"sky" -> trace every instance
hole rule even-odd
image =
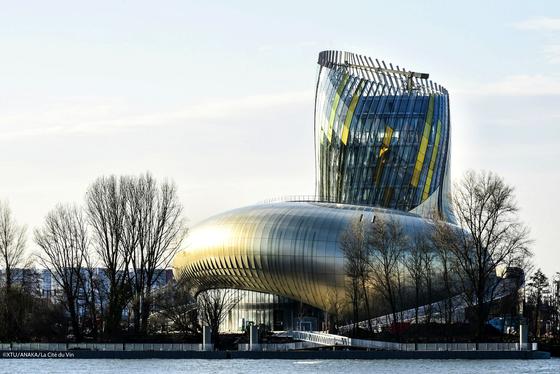
[[[430,73],[430,78],[450,90],[452,131],[452,179],[459,179],[467,169],[494,171],[515,187],[521,218],[530,226],[536,265],[549,275],[560,270],[560,254],[557,237],[560,202],[557,195],[560,179],[560,1],[540,1],[254,1],[16,1],[0,1],[0,198],[9,202],[18,221],[27,225],[30,233],[57,203],[82,203],[88,185],[100,175],[152,173],[157,179],[175,181],[190,225],[219,212],[276,197],[314,194],[313,104],[318,52],[329,49],[345,50],[374,57],[411,70]],[[31,254],[35,247],[29,234],[28,247]]]

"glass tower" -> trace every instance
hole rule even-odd
[[[318,62],[320,67],[317,81],[315,107],[316,191],[320,200],[351,204],[368,205],[405,211],[417,210],[420,214],[438,212],[441,216],[449,218],[448,198],[449,192],[449,140],[450,136],[449,99],[447,89],[427,80],[428,74],[415,73],[366,57],[346,52],[326,51],[320,53]]]

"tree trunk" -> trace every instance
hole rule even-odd
[[[108,336],[112,339],[120,337],[121,333],[120,324],[122,317],[122,308],[119,307],[120,303],[113,298],[110,298],[107,316],[106,331]]]
[[[353,284],[353,288],[354,296],[352,301],[353,305],[353,335],[356,336],[358,328],[359,316],[359,304],[358,306],[359,298],[359,291],[357,283],[356,285],[357,280],[352,280]]]
[[[12,272],[10,267],[8,266],[7,265],[5,271],[6,275],[5,286],[8,293],[11,289],[12,285]]]
[[[415,323],[418,324],[418,319],[419,301],[419,291],[418,282],[416,282],[415,293]]]
[[[540,317],[540,309],[541,307],[540,296],[538,296],[536,305],[535,316],[535,335],[538,337],[540,337],[540,325],[539,321]]]
[[[92,336],[94,340],[97,340],[99,331],[98,332],[97,317],[96,301],[95,296],[95,289],[92,278],[90,276],[90,287],[91,297],[89,301],[90,316],[91,320],[92,328]],[[102,311],[102,307],[101,305],[101,309]]]
[[[133,313],[133,320],[134,332],[135,334],[139,334],[141,330],[141,301],[139,300],[135,300],[132,307]]]
[[[76,341],[78,342],[82,341],[82,335],[79,323],[78,316],[76,309],[76,303],[73,297],[67,297],[68,299],[68,304],[72,327],[74,336]]]
[[[476,336],[479,342],[484,338],[484,330],[486,318],[485,317],[484,292],[479,289],[477,293],[477,299],[476,318],[477,318],[476,325],[477,327]]]
[[[151,308],[151,302],[149,301],[149,297],[145,297],[141,308],[141,333],[145,335],[146,335],[148,331],[149,319]]]
[[[362,287],[364,295],[364,299],[366,307],[366,320],[367,318],[369,332],[371,333],[373,330],[371,322],[371,317],[369,301],[368,295],[365,283],[365,280],[362,279]]]
[[[212,345],[213,343],[215,348],[216,347],[219,345],[219,323],[212,323],[211,326],[211,333]]]

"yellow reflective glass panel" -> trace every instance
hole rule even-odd
[[[360,83],[353,96],[347,112],[343,128],[341,139],[343,144],[346,146],[349,134],[349,130],[354,114],[355,109],[360,98],[364,87],[364,83],[363,79]]]
[[[422,137],[417,158],[415,165],[411,182],[412,186],[417,187],[424,162],[426,150],[428,145],[434,108],[434,96],[430,95],[428,110]]]
[[[330,143],[332,139],[333,127],[336,114],[341,95],[348,80],[349,75],[345,73],[342,79],[337,88],[334,99],[332,104],[331,111],[329,119],[329,125],[327,134],[327,138]]]

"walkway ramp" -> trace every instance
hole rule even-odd
[[[311,342],[325,346],[343,346],[374,350],[403,351],[486,351],[494,352],[517,351],[535,351],[539,348],[536,343],[523,344],[515,343],[402,343],[372,340],[356,339],[343,336],[319,332],[297,331],[289,331],[288,336],[301,341]]]

